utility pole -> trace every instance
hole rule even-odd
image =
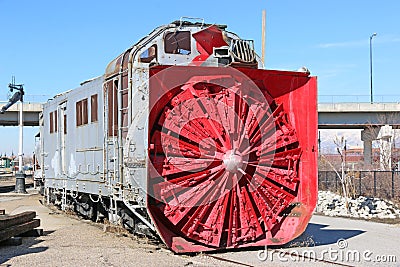
[[[264,10],[262,10],[262,34],[261,38],[262,44],[262,61],[265,69],[265,41],[266,25],[266,11]]]

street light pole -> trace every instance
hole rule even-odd
[[[372,41],[373,37],[377,35],[377,33],[373,33],[370,37],[370,89],[371,105],[373,102],[373,74],[372,57]]]
[[[21,98],[20,102],[19,115],[19,151],[18,155],[19,159],[19,163],[18,167],[19,173],[24,173],[23,166],[23,101]]]

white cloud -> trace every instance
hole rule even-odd
[[[366,46],[364,45],[368,42],[365,40],[361,40],[359,41],[350,41],[346,42],[328,43],[323,43],[318,45],[318,47],[323,48],[328,48],[345,47],[353,47]]]

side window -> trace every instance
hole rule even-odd
[[[78,101],[76,104],[76,126],[79,126],[84,125],[88,123],[88,100],[86,99],[85,99]]]
[[[88,124],[88,101],[87,99],[83,99],[82,102],[82,113],[83,111],[82,118],[82,123],[83,125]]]
[[[175,32],[170,32],[165,35],[164,40],[164,49],[165,53],[174,54],[189,55],[191,52],[191,36],[190,31],[177,31]]]
[[[82,102],[80,101],[79,100],[76,104],[76,126],[78,126],[82,125]]]
[[[150,63],[153,59],[157,59],[157,46],[158,45],[154,44],[142,53],[141,53],[139,61],[143,63]]]
[[[54,116],[54,132],[57,132],[58,130],[58,123],[57,118],[58,120],[57,111],[57,110],[53,112]]]
[[[58,132],[57,131],[57,111],[54,111],[49,113],[49,121],[50,119],[49,123],[50,133]]]
[[[50,112],[49,117],[49,121],[50,119],[49,123],[50,133],[54,133],[54,123],[53,112]]]
[[[97,122],[98,120],[98,95],[96,94],[91,96],[91,122]]]
[[[68,115],[64,114],[64,134],[67,134],[67,116]]]

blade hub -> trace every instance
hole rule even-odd
[[[235,173],[237,172],[239,168],[241,168],[243,164],[243,160],[241,156],[237,152],[233,150],[228,150],[223,157],[223,164],[226,170],[226,171]]]

